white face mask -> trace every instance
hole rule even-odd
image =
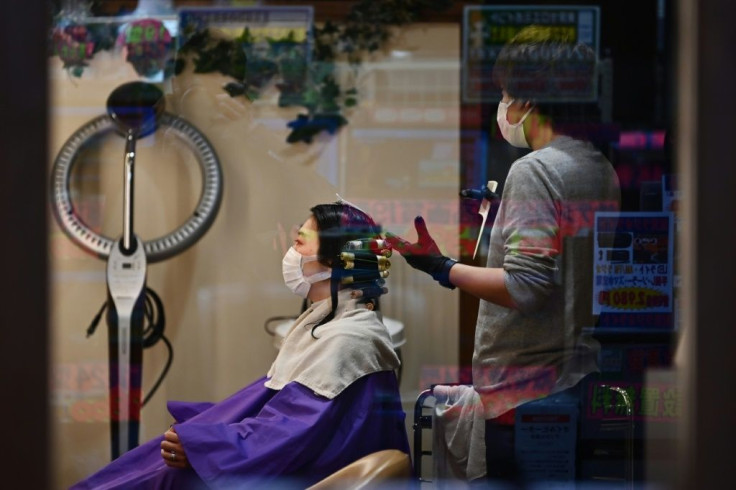
[[[307,297],[312,284],[327,279],[331,278],[331,269],[305,277],[303,273],[303,264],[309,262],[318,261],[317,255],[309,256],[304,256],[294,249],[294,247],[290,247],[286,253],[282,261],[282,273],[286,286],[295,294],[303,298]]]
[[[499,104],[497,114],[497,122],[502,135],[507,142],[516,147],[521,148],[530,148],[525,136],[523,127],[523,123],[527,117],[532,112],[533,107],[527,111],[518,123],[514,124],[509,123],[507,116],[508,107],[515,101],[513,99],[508,102],[501,101]]]

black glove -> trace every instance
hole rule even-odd
[[[409,265],[430,275],[443,286],[450,289],[456,289],[449,279],[449,274],[450,270],[458,261],[442,255],[436,243],[429,234],[424,219],[420,216],[415,217],[415,226],[418,236],[418,241],[413,244],[393,234],[387,233],[386,238],[392,248],[398,251],[405,259]]]

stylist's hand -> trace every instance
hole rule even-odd
[[[164,433],[164,439],[161,443],[161,455],[167,466],[175,468],[185,468],[189,466],[189,463],[185,452],[177,434],[173,426]]]
[[[404,257],[408,264],[414,268],[429,274],[443,286],[452,289],[456,287],[449,281],[449,271],[458,261],[445,256],[441,253],[437,245],[428,232],[425,221],[421,216],[417,216],[414,222],[418,237],[417,243],[411,243],[404,239],[390,233],[386,233],[386,239],[393,249],[397,251]]]

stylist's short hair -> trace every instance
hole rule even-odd
[[[492,73],[492,81],[499,91],[503,88],[513,99],[531,102],[537,106],[539,112],[549,117],[556,123],[583,121],[597,118],[598,113],[597,102],[593,100],[583,102],[572,100],[557,83],[562,75],[568,76],[572,75],[582,81],[588,81],[595,87],[597,56],[591,47],[572,38],[568,31],[549,26],[529,25],[521,30],[505,44],[497,56]]]

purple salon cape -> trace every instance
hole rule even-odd
[[[367,454],[386,449],[397,449],[409,454],[409,449],[396,377],[393,371],[381,371],[362,376],[333,399],[324,398],[297,382],[291,382],[279,391],[264,387],[264,377],[217,404],[169,402],[168,408],[175,421],[175,427],[191,465],[188,469],[168,468],[160,455],[161,436],[127,452],[88,478],[74,485],[72,489],[107,489],[111,488],[160,489],[182,489],[305,488]]]

